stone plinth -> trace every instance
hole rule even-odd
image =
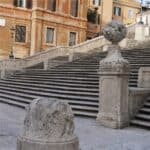
[[[74,129],[73,114],[71,109],[69,105],[65,103],[53,100],[45,99],[37,99],[32,102],[32,103],[29,108],[24,122],[24,129],[22,135],[18,137],[17,144],[17,150],[79,150],[79,144],[78,139],[74,134]]]
[[[128,61],[127,61],[121,57],[121,53],[119,52],[119,48],[117,45],[113,45],[110,47],[111,51],[109,51],[108,55],[105,59],[100,62],[100,68],[99,72],[100,78],[99,82],[100,88],[99,94],[100,98],[99,103],[100,103],[99,112],[97,118],[97,122],[107,127],[114,128],[122,128],[128,126],[129,122],[128,98],[128,83],[129,69],[129,65]]]
[[[99,96],[99,104],[100,102],[99,112],[97,118],[97,122],[107,127],[114,128],[122,128],[126,126],[128,126],[129,121],[129,117],[128,94],[128,84],[129,68],[129,64],[127,60],[123,59],[120,52],[120,48],[118,44],[121,40],[125,38],[126,34],[126,27],[121,23],[116,21],[112,21],[105,27],[103,31],[104,37],[108,40],[112,42],[112,43],[111,47],[110,45],[108,51],[108,56],[100,62],[100,68],[99,72],[100,78],[99,82],[100,87]]]

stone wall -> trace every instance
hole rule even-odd
[[[143,105],[146,100],[146,99],[150,92],[150,89],[142,88],[129,88],[129,107],[130,119],[134,118],[134,117],[137,113],[138,111]]]
[[[13,4],[13,0],[0,0],[0,22],[4,20],[6,25],[2,26],[0,24],[0,35],[4,35],[0,37],[0,60],[3,60],[9,57],[10,52],[13,46],[15,51],[13,51],[15,58],[24,58],[28,56],[33,55],[38,52],[46,50],[52,47],[61,46],[69,46],[69,32],[76,32],[76,43],[80,43],[86,40],[87,22],[86,16],[87,14],[87,0],[79,0],[78,13],[77,17],[72,16],[70,13],[70,9],[71,1],[67,0],[59,1],[57,0],[56,11],[50,11],[47,7],[47,0],[33,0],[33,8],[31,9],[26,8],[22,7],[15,7]],[[10,29],[13,25],[14,28],[17,24],[18,25],[26,27],[26,32],[25,30],[26,36],[24,42],[16,42],[12,43],[12,41]],[[46,40],[47,28],[51,28],[55,30],[54,31],[53,41],[48,43]]]

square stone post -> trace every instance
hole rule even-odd
[[[136,25],[135,30],[135,38],[134,39],[138,41],[144,41],[145,39],[145,25],[140,23]]]
[[[100,88],[99,89],[99,112],[97,116],[97,122],[104,126],[117,129],[122,128],[128,126],[129,122],[129,115],[128,94],[128,83],[129,69],[129,65],[128,61],[124,59],[121,55],[120,51],[120,47],[116,43],[112,41],[113,45],[109,46],[109,51],[107,57],[101,61],[100,62],[100,66],[99,73],[100,77],[99,84]],[[114,37],[114,41],[118,39],[114,35],[110,35],[115,33],[112,33],[107,31],[109,34],[112,40],[113,40]],[[118,27],[121,32],[121,27],[114,26],[118,29]],[[116,28],[115,30],[117,33]]]

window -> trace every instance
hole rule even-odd
[[[93,0],[93,5],[100,6],[101,4],[101,0]]]
[[[76,33],[74,32],[70,32],[69,42],[69,46],[72,46],[76,44]]]
[[[26,7],[26,0],[14,0],[14,5],[17,7]]]
[[[32,0],[14,0],[14,6],[18,7],[22,7],[31,9],[32,7]]]
[[[121,16],[121,8],[119,7],[114,7],[114,15],[119,16]]]
[[[53,43],[54,41],[54,28],[47,28],[46,39],[46,43]]]
[[[25,43],[26,39],[26,26],[24,26],[16,25],[15,39],[15,42],[18,42]]]
[[[51,10],[52,11],[56,11],[56,0],[48,0],[47,3],[47,9]]]
[[[78,0],[71,0],[71,9],[70,7],[71,11],[71,15],[75,17],[79,16],[78,15]]]

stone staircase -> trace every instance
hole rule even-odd
[[[28,69],[24,72],[18,72],[6,79],[0,80],[0,102],[9,104],[24,108],[34,99],[38,97],[53,98],[64,101],[68,102],[72,108],[75,115],[89,117],[93,117],[95,118],[98,112],[98,106],[99,76],[97,72],[99,68],[99,61],[105,57],[107,53],[105,52],[98,52],[98,49],[97,52],[94,52],[88,55],[74,61],[70,62],[54,67],[49,70],[38,69],[37,67],[34,69]],[[126,50],[122,51],[123,57],[129,61],[131,65],[131,70],[129,82],[129,87],[136,87],[137,85],[138,71],[140,67],[150,66],[150,50],[146,49],[140,50],[136,49],[134,50]]]
[[[132,125],[144,128],[150,129],[150,98],[149,96],[141,109],[140,109],[138,113],[135,117],[134,120],[131,121],[131,125]]]

